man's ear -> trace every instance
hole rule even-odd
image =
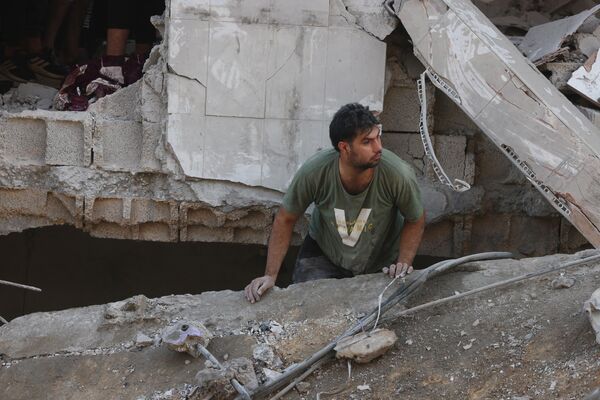
[[[342,153],[347,153],[349,150],[350,146],[348,142],[344,141],[340,141],[339,143],[338,141],[338,148],[341,154]]]

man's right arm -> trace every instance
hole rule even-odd
[[[300,215],[293,214],[280,207],[274,221],[273,227],[268,246],[267,262],[264,276],[254,279],[245,289],[245,295],[248,301],[252,303],[259,301],[262,295],[274,285],[286,253],[289,247],[293,233],[293,229]]]

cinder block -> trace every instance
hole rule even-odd
[[[98,100],[89,107],[88,111],[105,119],[114,119],[141,122],[140,99],[142,82],[139,80],[134,83]]]
[[[158,223],[151,222],[147,223],[144,223],[137,226],[137,233],[135,239],[138,240],[152,241],[169,242],[173,242],[177,240],[177,232],[175,229],[175,235],[173,235],[173,231],[170,225],[166,223]]]
[[[541,256],[558,252],[560,244],[560,217],[541,218],[513,215],[511,219],[508,250],[514,253],[529,257]]]
[[[126,240],[133,240],[132,227],[130,226],[123,226],[119,224],[115,223],[107,222],[101,222],[99,223],[95,223],[90,225],[86,223],[86,229],[90,234],[91,236],[101,238],[119,239]]]
[[[490,214],[492,213],[473,218],[472,227],[472,239],[470,246],[471,253],[478,253],[490,251],[506,251],[509,247],[508,241],[510,234],[510,215],[504,214]]]
[[[467,168],[467,138],[464,136],[458,136],[436,135],[434,145],[436,156],[442,167],[450,179],[459,179],[467,181],[467,183],[471,184],[474,182],[467,180],[473,178],[472,174],[467,175],[467,170],[474,168],[470,166]]]
[[[234,229],[233,238],[233,242],[237,243],[248,244],[256,244],[267,245],[270,233],[270,230],[264,229],[255,229],[248,227],[246,228],[238,228]]]
[[[180,230],[180,240],[183,241],[215,242],[229,243],[233,242],[234,236],[234,228],[209,228],[205,226],[195,226],[186,226]]]
[[[81,197],[71,196],[59,193],[48,193],[46,208],[47,217],[57,223],[66,223],[74,226],[80,228],[83,226],[83,215],[84,217],[83,200]]]
[[[21,215],[44,216],[46,215],[47,191],[44,191],[32,189],[10,189],[2,188],[0,191],[0,215]]]
[[[226,218],[224,214],[212,209],[201,207],[197,205],[182,203],[181,207],[182,211],[181,216],[181,222],[185,225],[199,225],[214,228],[223,226],[225,222]]]
[[[122,225],[126,223],[126,219],[124,217],[124,204],[123,199],[115,198],[97,198],[97,199],[86,200],[86,223],[89,222],[95,223],[100,222],[105,222],[116,223]]]
[[[407,133],[390,133],[386,132],[382,137],[383,146],[397,155],[412,166],[418,175],[423,175],[425,171],[425,155],[423,145],[419,134]]]
[[[172,222],[177,223],[178,219],[177,210],[178,210],[177,203],[173,201],[158,201],[150,199],[133,199],[131,203],[131,224],[138,224],[150,222]]]
[[[129,121],[107,120],[102,119],[97,121],[96,128],[96,134],[94,140],[94,164],[100,168],[115,171],[127,171],[134,172],[140,170],[140,165],[142,150],[142,124],[139,122]]]
[[[85,166],[89,164],[89,156],[86,157],[85,134],[84,126],[82,122],[74,121],[63,121],[55,120],[46,122],[47,130],[47,143],[45,158],[46,163],[52,165],[62,165]]]
[[[46,125],[43,120],[26,118],[12,118],[0,120],[0,158],[5,160],[9,163],[15,165],[44,165],[46,162]]]
[[[437,133],[448,134],[454,134],[458,133],[470,135],[480,131],[476,124],[446,95],[436,90],[436,93],[434,109],[435,131]]]
[[[577,229],[565,219],[561,217],[560,236],[560,247],[559,251],[562,253],[567,253],[571,254],[579,251],[585,249],[591,248],[593,247]]]
[[[157,151],[159,151],[159,146],[162,146],[161,142],[162,128],[163,125],[158,123],[150,123],[144,121],[142,124],[142,138],[141,169],[145,171],[158,172],[162,171],[161,164],[157,155]]]
[[[452,221],[446,220],[434,224],[428,225],[425,230],[423,238],[417,254],[438,257],[454,257],[454,242],[453,238],[454,232],[454,225]]]
[[[517,184],[522,185],[527,183],[527,180],[521,172],[506,156],[495,144],[482,133],[477,133],[474,138],[475,142],[475,172],[475,185],[500,184]]]
[[[420,114],[420,105],[417,91],[411,88],[395,87],[390,87],[385,96],[383,113],[382,111],[380,118],[383,125],[384,132],[419,132]]]
[[[247,228],[258,229],[264,231],[265,228],[272,223],[273,218],[270,212],[265,209],[264,211],[254,210],[237,210],[226,215],[226,220],[223,226],[226,227]]]

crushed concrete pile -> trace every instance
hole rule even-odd
[[[148,299],[141,295],[120,302],[57,312],[32,314],[14,320],[0,328],[0,397],[14,399],[67,398],[176,399],[227,398],[236,394],[228,382],[235,378],[249,387],[261,384],[278,376],[288,367],[301,361],[329,342],[374,306],[378,295],[389,281],[382,275],[370,275],[350,279],[317,281],[275,290],[257,304],[251,305],[244,301],[242,293],[229,291]],[[582,398],[599,386],[600,350],[583,304],[600,285],[600,264],[572,268],[561,275],[555,274],[417,313],[411,317],[384,322],[382,326],[394,332],[398,340],[386,354],[366,364],[353,364],[348,383],[347,360],[331,361],[285,397],[289,399],[314,398],[318,392],[331,392],[343,387],[342,398],[385,399],[400,396],[407,399],[438,398]],[[480,262],[468,264],[455,271],[428,281],[421,292],[405,306],[412,306],[527,273],[546,269],[559,263],[584,257],[585,252],[570,256],[557,255],[540,258]],[[171,350],[163,341],[167,337],[177,341],[169,327],[181,327],[189,321],[203,325],[213,336],[207,348],[224,368],[220,369],[203,357]]]
[[[499,14],[491,18],[492,22],[530,59],[551,82],[556,87],[578,105],[600,109],[600,83],[596,79],[600,70],[600,62],[597,63],[597,55],[600,48],[600,20],[597,16],[600,11],[600,6],[591,1],[586,2],[564,1],[558,2],[553,6],[532,8],[521,4],[521,7],[505,7],[505,14]],[[487,9],[488,13],[494,13],[494,9]],[[481,9],[486,10],[485,4]]]

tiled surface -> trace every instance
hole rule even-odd
[[[329,146],[328,127],[330,119],[341,105],[351,102],[360,102],[378,110],[382,110],[386,45],[360,29],[344,24],[330,23],[330,14],[340,14],[327,0],[286,1],[278,0],[171,0],[171,19],[167,22],[168,62],[172,72],[168,74],[168,118],[167,139],[186,175],[191,177],[230,181],[280,190],[285,190],[297,168],[319,148]]]

